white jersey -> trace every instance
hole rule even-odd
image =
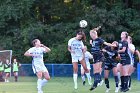
[[[68,42],[68,46],[70,46],[72,51],[75,53],[71,53],[71,56],[83,56],[83,52],[82,49],[84,49],[84,45],[82,41],[80,41],[75,38],[71,38]]]
[[[33,58],[32,62],[34,63],[32,64],[42,64],[43,63],[44,65],[43,58],[43,53],[45,53],[45,48],[41,47],[36,48],[38,47],[33,47],[31,48],[27,51],[31,54],[35,55]]]
[[[128,53],[131,61],[131,65],[135,64],[134,63],[134,55],[129,49],[136,51],[135,50],[135,46],[132,44],[128,44]]]

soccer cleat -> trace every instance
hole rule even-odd
[[[131,87],[129,87],[129,90],[131,90]]]
[[[129,88],[127,88],[122,91],[122,92],[126,92],[129,91]]]
[[[77,83],[76,85],[75,83],[74,89],[78,89]]]
[[[83,81],[83,85],[85,85],[85,83],[87,82]]]
[[[89,85],[92,85],[91,81],[90,83],[89,81]]]
[[[108,87],[106,90],[106,93],[109,93],[110,89]]]
[[[39,92],[38,90],[38,93],[42,93],[44,92],[40,90]]]
[[[91,91],[95,89],[95,88],[97,88],[92,86],[89,90]]]
[[[116,93],[120,92],[119,91],[119,87],[116,87],[115,92]]]

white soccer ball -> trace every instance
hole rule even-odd
[[[79,26],[82,28],[88,27],[87,26],[88,24],[86,20],[82,20],[79,22]]]

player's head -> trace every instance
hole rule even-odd
[[[6,59],[6,63],[9,63],[9,61],[10,60]]]
[[[15,58],[12,60],[15,62],[17,62],[17,59]]]
[[[76,38],[79,40],[86,40],[86,38],[85,34],[83,30],[78,30],[76,33]]]
[[[41,44],[41,43],[39,39],[34,39],[32,42],[33,46],[40,46]]]
[[[132,37],[130,36],[128,36],[127,41],[128,43],[132,43]]]
[[[118,50],[118,42],[117,41],[113,41],[112,44],[113,45],[115,50]]]
[[[121,35],[121,39],[126,40],[128,37],[128,33],[126,32],[122,32]]]
[[[90,35],[92,39],[94,39],[98,37],[97,31],[94,29],[92,30],[90,30]]]

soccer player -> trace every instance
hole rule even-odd
[[[128,33],[126,32],[122,32],[121,35],[121,41],[119,43],[119,48],[118,53],[120,54],[121,60],[120,59],[121,66],[120,64],[121,71],[120,69],[121,73],[120,71],[121,75],[121,91],[124,92],[128,91],[129,90],[128,87],[129,73],[129,69],[128,69],[130,65],[130,60],[131,62],[130,57],[128,53],[128,41],[127,43]]]
[[[3,75],[4,68],[4,64],[0,58],[0,82],[4,82]]]
[[[6,59],[6,63],[4,65],[5,78],[5,82],[9,82],[8,78],[10,77],[11,68],[11,64],[8,59]]]
[[[85,60],[87,68],[89,70],[89,74],[90,72],[91,67],[90,69],[90,64],[89,60],[92,59],[93,59],[93,57],[89,51],[87,51],[87,46],[85,46]],[[81,76],[83,83],[84,86],[86,82],[85,81],[85,69],[84,71],[82,64],[81,67]],[[88,80],[89,85],[91,85],[91,75],[90,78]]]
[[[18,80],[18,74],[19,68],[21,65],[17,60],[15,57],[13,60],[12,68],[13,66],[13,71],[15,79],[15,82],[19,81]]]
[[[84,32],[82,30],[78,30],[76,34],[76,37],[71,38],[68,42],[68,50],[71,54],[72,61],[73,67],[73,75],[74,85],[74,89],[77,89],[78,88],[77,84],[77,80],[78,74],[77,75],[78,71],[78,62],[80,62],[83,67],[85,72],[88,79],[90,79],[89,69],[88,71],[85,61],[85,57],[84,52],[85,52],[84,45],[82,40],[85,40],[86,37]]]
[[[106,86],[107,90],[106,88],[106,93],[108,93],[110,90],[109,81],[108,78],[110,69],[111,70],[113,70],[114,77],[116,85],[115,93],[118,93],[119,89],[118,83],[119,83],[117,74],[118,74],[117,66],[118,62],[117,57],[118,59],[118,54],[117,50],[118,52],[117,45],[118,47],[118,42],[114,41],[112,44],[117,47],[112,47],[106,46],[102,51],[104,52],[105,60],[104,75],[105,82]]]
[[[37,84],[38,93],[43,93],[42,88],[47,82],[49,79],[50,81],[50,76],[48,71],[44,64],[43,57],[43,53],[50,52],[51,51],[50,48],[49,48],[42,44],[41,43],[39,39],[34,39],[32,42],[32,43],[34,47],[33,47],[26,51],[24,55],[27,56],[31,56],[33,58],[32,63],[32,68],[34,72],[37,76],[38,77]],[[42,79],[43,77],[44,75],[44,79]]]
[[[91,88],[90,89],[90,90],[94,90],[97,86],[98,82],[99,84],[101,80],[101,73],[100,75],[102,68],[102,64],[104,57],[102,51],[101,53],[102,48],[101,50],[103,44],[109,46],[114,46],[111,44],[106,42],[102,39],[99,37],[98,38],[97,29],[98,31],[100,27],[96,27],[98,28],[94,28],[94,29],[90,31],[90,35],[92,39],[92,44],[91,53],[93,56],[94,61],[93,65],[94,71],[94,82]],[[90,42],[91,44],[91,41]]]

